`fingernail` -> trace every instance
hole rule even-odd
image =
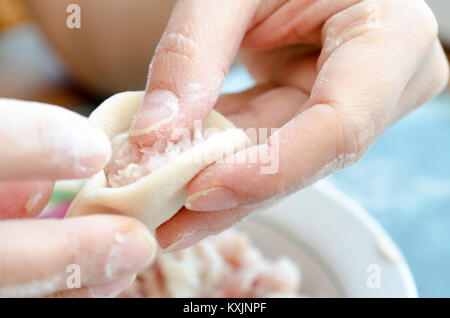
[[[137,274],[132,274],[134,275],[124,277],[114,281],[103,284],[90,287],[89,290],[91,297],[96,298],[112,298],[118,296],[121,292],[127,288],[135,281]]]
[[[239,201],[236,196],[234,192],[226,188],[222,187],[215,187],[210,189],[209,189],[195,193],[191,195],[186,199],[185,206],[187,209],[195,211],[217,211],[231,209],[236,207],[239,205]]]
[[[80,161],[78,167],[82,173],[84,172],[89,173],[98,171],[109,161],[111,154],[111,145],[109,140],[105,133],[99,128],[91,126],[88,133],[83,133],[84,137],[79,142],[81,149],[81,154],[79,155]]]
[[[190,233],[185,234],[182,238],[165,248],[163,250],[164,253],[174,252],[180,250],[190,247],[213,233],[212,233],[208,231],[201,230],[197,230]]]
[[[149,233],[142,230],[137,230],[125,233],[117,232],[114,237],[114,243],[109,253],[106,268],[106,276],[110,278],[137,272],[149,265],[154,259],[156,252],[156,241]]]
[[[143,105],[131,127],[129,134],[132,136],[138,136],[146,134],[156,129],[166,122],[170,121],[170,119],[178,113],[179,107],[179,100],[177,96],[170,91],[162,89],[156,89],[152,91],[145,97]]]

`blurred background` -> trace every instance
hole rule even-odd
[[[106,97],[118,91],[143,89],[150,60],[170,14],[174,0],[98,0],[94,1],[86,0],[0,0],[0,97],[16,98],[46,102],[66,107],[87,115]],[[403,252],[410,266],[418,287],[419,295],[425,297],[450,297],[450,93],[446,92],[412,113],[389,129],[356,165],[330,176],[328,180],[361,203],[385,228]],[[428,2],[437,15],[440,26],[440,34],[444,47],[450,48],[450,0],[429,0]],[[235,65],[230,72],[224,87],[224,92],[239,91],[251,85],[253,81],[241,66]],[[82,29],[69,29],[65,26],[67,15],[66,8],[69,3],[78,3],[82,9]]]

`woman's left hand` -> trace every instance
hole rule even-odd
[[[2,148],[0,158],[0,297],[38,297],[42,296],[65,297],[103,297],[117,295],[134,281],[136,273],[150,264],[157,251],[156,243],[152,235],[142,223],[132,218],[114,215],[95,215],[59,220],[32,218],[40,213],[50,197],[55,180],[88,177],[103,168],[110,156],[110,143],[104,132],[90,124],[88,119],[68,110],[55,106],[0,98],[0,144]]]

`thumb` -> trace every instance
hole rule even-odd
[[[149,146],[159,139],[169,139],[171,133],[174,128],[191,130],[195,120],[203,120],[212,109],[220,93],[224,78],[235,56],[246,31],[249,27],[257,7],[257,1],[227,1],[187,0],[177,2],[166,30],[160,42],[150,66],[145,98],[142,106],[131,127],[129,132],[133,142],[142,145]]]

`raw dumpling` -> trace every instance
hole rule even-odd
[[[113,155],[107,167],[89,179],[69,208],[67,216],[102,213],[116,213],[135,217],[147,225],[150,230],[154,230],[160,225],[172,217],[184,204],[186,197],[186,185],[203,169],[210,164],[246,147],[250,144],[249,138],[242,130],[235,128],[230,121],[218,113],[214,111],[203,121],[201,131],[195,131],[193,138],[178,144],[165,144],[162,151],[154,147],[162,148],[158,143],[153,147],[141,149],[133,145],[129,140],[127,132],[135,115],[142,104],[144,92],[125,92],[114,95],[101,104],[90,116],[90,121],[95,125],[103,129],[112,143]]]

